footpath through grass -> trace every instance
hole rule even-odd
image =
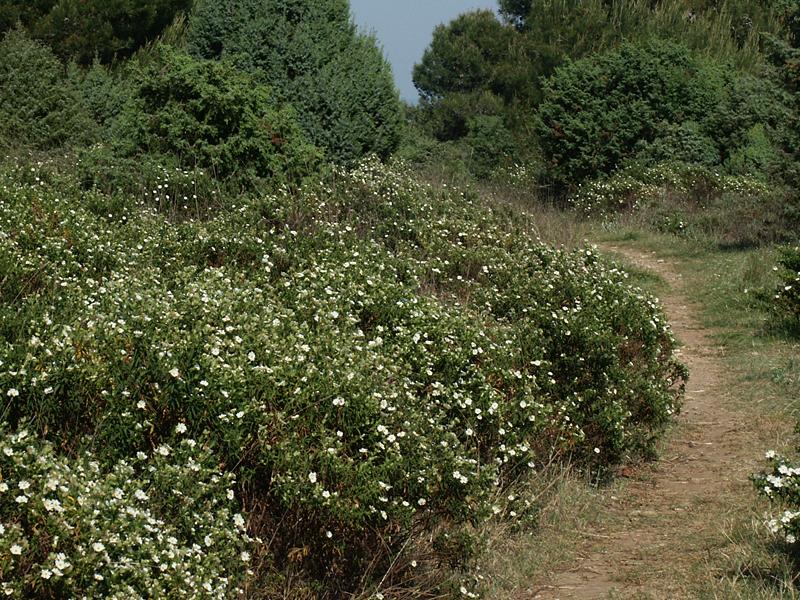
[[[765,529],[765,515],[779,512],[758,496],[747,476],[767,465],[762,459],[767,449],[789,454],[794,442],[792,431],[800,404],[800,343],[773,321],[768,309],[768,293],[776,285],[776,254],[770,249],[720,250],[702,242],[630,229],[580,225],[582,235],[604,248],[616,248],[621,261],[629,263],[632,281],[662,298],[671,294],[678,313],[676,327],[692,370],[686,411],[662,445],[659,462],[621,470],[613,484],[579,495],[560,516],[565,521],[545,526],[536,545],[538,553],[552,560],[531,563],[525,553],[517,553],[517,561],[529,564],[525,584],[501,584],[506,598],[512,587],[520,598],[580,597],[647,598],[797,598],[796,566],[788,550]],[[546,229],[568,238],[574,235],[576,226],[554,227],[557,216],[546,214]],[[665,279],[624,256],[644,257],[654,270],[671,273]],[[701,472],[715,470],[714,443],[720,463],[732,462],[729,472]],[[708,411],[707,391],[713,395],[725,414]],[[566,504],[556,497],[551,504],[557,514]],[[720,436],[711,442],[705,440],[716,426]],[[548,549],[561,548],[560,561]],[[692,377],[696,385],[693,406]],[[660,503],[671,509],[659,512]],[[628,544],[631,551],[618,550]]]

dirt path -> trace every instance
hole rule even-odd
[[[718,553],[724,551],[726,522],[742,503],[752,500],[753,492],[747,476],[755,470],[763,444],[756,430],[764,428],[731,404],[729,378],[708,332],[698,323],[697,310],[686,298],[682,277],[667,263],[650,254],[624,247],[606,246],[604,250],[623,255],[637,266],[657,272],[670,286],[661,301],[681,346],[681,356],[691,372],[684,406],[677,427],[669,434],[659,462],[625,472],[627,479],[607,493],[606,517],[600,529],[587,532],[577,560],[546,582],[532,587],[517,598],[529,600],[620,598],[693,598],[698,579],[713,577],[720,563]]]

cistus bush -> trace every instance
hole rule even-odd
[[[780,271],[781,281],[775,293],[775,301],[780,313],[789,323],[795,332],[800,333],[800,247],[787,247],[782,250],[779,261],[781,269]]]
[[[630,159],[650,157],[654,161],[682,161],[709,166],[722,165],[730,155],[748,144],[747,133],[760,122],[768,133],[785,125],[788,113],[777,86],[740,75],[728,67],[694,55],[687,48],[668,42],[653,41],[642,45],[630,44],[559,67],[544,86],[544,96],[535,122],[542,150],[555,180],[568,187],[611,173]]]
[[[133,69],[131,80],[131,99],[114,125],[117,154],[130,157],[142,155],[175,157],[181,167],[207,169],[218,179],[236,178],[244,180],[263,179],[273,183],[297,183],[320,166],[321,153],[307,141],[297,122],[292,108],[277,101],[266,87],[257,83],[252,77],[223,62],[193,59],[165,45],[152,50],[147,59]]]
[[[234,200],[213,219],[175,221],[136,205],[114,204],[98,189],[83,191],[70,169],[62,173],[46,165],[3,166],[0,181],[6,199],[0,206],[0,394],[10,427],[27,426],[65,452],[80,453],[88,439],[102,466],[179,445],[186,435],[205,442],[218,467],[237,476],[251,536],[263,539],[256,576],[264,587],[282,577],[337,598],[365,587],[376,592],[412,581],[441,591],[447,572],[459,582],[480,543],[480,525],[493,518],[520,519],[536,500],[506,492],[552,459],[567,458],[594,470],[652,450],[653,441],[679,406],[683,368],[675,361],[671,332],[655,299],[627,284],[625,274],[589,248],[574,252],[556,251],[534,240],[513,215],[459,191],[419,184],[407,171],[371,160],[294,193],[271,193],[257,199]]]
[[[399,146],[402,123],[402,109],[389,65],[373,37],[359,33],[351,19],[349,2],[344,0],[202,0],[195,4],[188,23],[187,48],[193,56],[205,59],[227,59],[241,69],[251,73],[269,86],[277,98],[294,106],[304,132],[314,144],[324,149],[328,158],[338,163],[347,163],[373,153],[387,159]]]
[[[769,530],[787,544],[794,546],[800,538],[800,468],[795,460],[782,456],[771,449],[766,453],[765,457],[769,463],[769,469],[755,475],[752,479],[759,493],[767,498],[782,509],[781,514],[769,518],[765,524]]]
[[[235,509],[232,474],[221,474],[207,450],[186,435],[172,447],[164,444],[150,452],[102,466],[95,455],[88,450],[71,459],[56,452],[52,445],[28,434],[24,429],[12,434],[0,424],[0,590],[4,597],[18,599],[66,597],[112,598],[231,598],[239,596],[250,564],[252,542],[244,531],[244,517]],[[3,400],[14,399],[13,389],[8,389]]]

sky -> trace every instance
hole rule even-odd
[[[404,100],[415,103],[419,96],[412,82],[412,71],[414,64],[420,61],[424,51],[431,42],[432,34],[436,25],[448,22],[460,14],[473,10],[483,8],[496,9],[497,5],[496,0],[351,0],[352,10],[355,20],[363,30],[374,32],[392,66],[397,85]]]

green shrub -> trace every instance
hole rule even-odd
[[[233,477],[220,473],[211,456],[193,439],[178,434],[174,446],[160,445],[151,452],[116,462],[106,470],[92,452],[84,452],[74,458],[62,457],[49,445],[21,430],[13,435],[0,423],[0,589],[6,597],[19,599],[65,597],[127,598],[238,597],[249,563],[250,540],[244,530],[244,518],[234,509]],[[14,389],[8,389],[4,400],[15,401]]]
[[[71,144],[81,144],[92,140],[97,134],[97,126],[90,117],[82,98],[71,85],[63,66],[48,48],[33,40],[21,29],[15,29],[5,34],[0,44],[0,145],[30,145],[44,150]]]
[[[661,127],[657,138],[649,143],[643,144],[643,150],[636,152],[636,160],[647,165],[652,165],[664,162],[676,162],[697,165],[704,167],[712,167],[718,164],[720,160],[719,150],[713,140],[702,132],[696,123],[690,121],[677,124],[666,123]],[[743,174],[751,172],[746,170]]]
[[[207,169],[220,179],[236,178],[247,181],[257,178],[269,180],[273,183],[298,182],[316,170],[320,162],[320,154],[305,138],[297,123],[293,108],[278,103],[270,92],[251,77],[223,62],[192,59],[164,45],[153,51],[146,62],[134,69],[131,81],[131,100],[114,126],[113,131],[118,153],[130,157],[141,155],[176,157],[180,167]]]
[[[651,42],[642,46],[627,44],[615,50],[572,63],[559,69],[545,85],[545,98],[540,107],[536,125],[544,155],[548,159],[554,179],[568,186],[611,173],[627,161],[637,158],[657,160],[699,160],[701,164],[721,165],[729,154],[748,143],[747,132],[760,122],[766,129],[777,125],[787,110],[774,100],[780,97],[768,84],[751,84],[728,68],[697,58],[684,47],[664,42]],[[772,107],[764,110],[762,102]]]
[[[156,37],[168,26],[178,14],[190,7],[192,0],[59,0],[0,0],[0,33],[15,26],[18,19],[34,37],[50,46],[59,57],[65,60],[74,60],[89,66],[97,57],[105,63],[129,57],[139,48]]]
[[[484,178],[490,175],[505,162],[509,161],[514,149],[511,133],[504,125],[502,118],[495,116],[476,116],[469,120],[469,131],[464,141],[470,150],[470,169],[477,177]]]
[[[800,332],[800,247],[787,247],[782,250],[779,263],[781,268],[781,281],[775,294],[776,303],[782,315],[788,322],[793,331]]]
[[[387,158],[398,146],[402,122],[402,111],[389,66],[372,37],[359,34],[351,20],[348,0],[221,0],[202,0],[196,3],[189,22],[187,41],[190,53],[198,58],[231,60],[236,66],[253,74],[269,85],[278,98],[295,106],[302,128],[311,141],[325,150],[329,158],[337,162],[347,162],[372,153]]]

